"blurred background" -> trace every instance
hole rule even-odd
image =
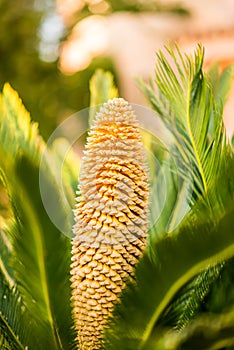
[[[205,47],[206,67],[219,60],[221,69],[234,62],[234,0],[161,0],[45,0],[0,0],[0,81],[1,89],[5,82],[9,82],[18,91],[33,119],[39,122],[42,135],[47,139],[58,124],[67,117],[89,105],[89,80],[96,68],[102,68],[113,73],[121,95],[131,103],[145,104],[145,100],[138,89],[134,80],[136,76],[147,79],[154,74],[155,52],[170,40],[177,41],[182,49],[187,52],[193,50],[198,42],[202,42]],[[232,102],[234,98],[230,97],[225,113],[225,120],[230,134],[233,129]]]

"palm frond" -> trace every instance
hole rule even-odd
[[[1,145],[6,153],[14,157],[18,152],[23,152],[29,155],[34,159],[39,156],[41,152],[45,145],[43,140],[38,132],[38,127],[37,123],[32,123],[30,117],[16,91],[12,89],[9,84],[5,84],[3,90],[0,102],[0,131]]]
[[[7,341],[5,336],[3,335],[5,334],[1,334],[0,337],[0,346],[1,350],[12,350],[12,349]]]
[[[176,54],[171,46],[166,49],[173,64],[169,63],[169,61],[163,53],[159,52],[157,56],[157,60],[155,78],[155,82],[157,86],[157,93],[153,90],[152,86],[141,83],[141,87],[152,106],[159,115],[174,136],[173,155],[178,161],[177,166],[184,175],[188,174],[193,184],[193,190],[197,196],[205,196],[210,188],[212,188],[215,180],[215,174],[219,174],[222,164],[223,155],[227,152],[226,139],[224,127],[222,119],[222,106],[216,102],[213,91],[209,83],[209,79],[205,77],[202,68],[204,55],[204,51],[201,45],[199,45],[193,57],[182,55],[178,47],[176,45]],[[226,91],[223,87],[228,85],[224,78],[222,83],[220,83],[220,91],[225,90],[218,95],[221,97],[226,96]],[[213,126],[212,131],[209,127],[213,118]]]
[[[168,180],[172,187],[168,194],[167,200],[173,199],[173,203],[169,210],[165,209],[159,226],[160,238],[155,240],[149,239],[150,258],[146,255],[136,269],[136,285],[130,285],[116,309],[115,319],[110,322],[110,327],[107,331],[107,349],[140,349],[144,348],[153,331],[154,327],[159,324],[159,318],[167,307],[173,308],[172,299],[177,296],[175,305],[178,328],[183,326],[193,315],[208,292],[211,284],[219,274],[218,263],[232,256],[231,230],[231,213],[233,209],[233,181],[230,176],[233,168],[233,161],[229,146],[226,142],[226,136],[222,118],[222,109],[226,92],[220,93],[221,101],[217,102],[218,98],[214,93],[211,83],[203,74],[202,67],[204,51],[199,45],[193,57],[182,55],[180,51],[176,46],[176,55],[170,46],[167,50],[169,55],[173,62],[172,66],[163,53],[159,51],[156,72],[157,95],[151,85],[142,85],[145,93],[152,105],[174,137],[174,141],[168,148],[178,172],[180,181],[175,185],[173,176],[168,176]],[[184,201],[183,209],[188,205],[190,209],[181,223],[179,214],[180,203]],[[184,320],[182,316],[183,304],[186,293],[189,298]],[[157,220],[150,229],[149,236],[157,237]],[[198,285],[197,294],[191,289]],[[232,209],[228,211],[228,202]],[[208,266],[215,266],[213,271]],[[177,186],[181,181],[182,187]],[[111,329],[116,328],[113,333]],[[206,268],[206,272],[201,273]]]
[[[106,72],[101,69],[97,69],[99,70],[96,70],[90,81],[90,104],[89,121],[89,125],[92,125],[92,123],[96,113],[97,112],[99,111],[101,105],[111,99],[118,97],[118,91],[114,83],[114,79],[113,75],[109,72],[108,71]]]
[[[9,238],[6,232],[7,231],[7,227],[5,225],[4,229],[2,226],[0,229],[0,245],[1,249],[0,264],[0,269],[4,275],[10,286],[11,284],[11,287],[14,283],[12,267],[11,268],[10,263],[12,252],[12,246]]]
[[[150,339],[144,349],[151,350],[191,350],[204,349],[208,350],[233,349],[234,343],[233,329],[234,327],[234,314],[232,307],[231,310],[218,314],[207,313],[200,316],[192,322],[180,333],[166,329],[158,329],[157,334],[161,336],[155,335]]]
[[[40,196],[43,202],[44,208],[48,213],[53,223],[55,223],[59,230],[69,237],[72,235],[73,216],[72,211],[72,206],[74,202],[75,190],[74,186],[77,181],[76,175],[80,162],[78,157],[72,156],[72,151],[69,152],[70,146],[69,142],[57,138],[52,144],[47,146],[43,151],[41,155],[40,161],[37,165],[38,169],[39,177],[37,186],[40,186]],[[76,165],[71,165],[72,160],[77,161]],[[48,183],[52,185],[51,190],[48,189]],[[61,147],[62,149],[65,145],[65,152],[59,148]],[[68,167],[71,170],[68,172]]]
[[[151,187],[151,194],[150,217],[150,225],[148,239],[149,243],[148,246],[151,253],[151,243],[153,243],[163,235],[167,232],[170,231],[176,226],[176,222],[181,219],[179,209],[181,202],[180,198],[183,197],[187,199],[186,194],[183,194],[183,182],[178,174],[175,164],[171,158],[167,156],[163,162],[158,173],[154,179],[154,183]],[[185,215],[185,209],[184,212]]]
[[[0,132],[2,137],[0,166],[4,179],[4,183],[7,188],[15,217],[15,226],[11,228],[12,246],[13,251],[11,264],[14,271],[14,276],[28,312],[37,324],[31,336],[37,337],[40,341],[37,349],[73,349],[74,335],[72,329],[72,323],[70,303],[69,267],[70,261],[70,240],[55,227],[50,220],[42,203],[39,185],[39,170],[50,197],[54,203],[61,218],[67,220],[67,216],[63,204],[63,199],[52,168],[53,164],[44,164],[40,168],[40,158],[45,144],[38,134],[35,124],[31,123],[30,119],[16,93],[7,86],[4,91],[2,98]],[[68,230],[72,226],[68,224]]]
[[[156,92],[152,83],[148,85],[140,82],[141,87],[153,107],[174,137],[174,142],[168,146],[170,154],[173,159],[171,169],[168,169],[169,183],[167,187],[166,205],[158,220],[151,229],[149,235],[149,242],[152,242],[154,237],[159,237],[160,230],[164,234],[171,231],[189,210],[193,210],[193,206],[201,195],[206,201],[206,206],[210,207],[211,216],[215,206],[219,210],[225,206],[223,199],[220,199],[224,190],[216,187],[219,177],[228,178],[226,166],[226,161],[231,157],[230,148],[226,141],[225,131],[222,119],[222,113],[232,81],[232,67],[229,67],[220,75],[217,66],[212,68],[205,78],[202,68],[204,49],[199,45],[193,57],[182,55],[177,45],[174,52],[171,46],[166,49],[169,59],[161,52],[157,56],[156,74],[155,82],[157,86]],[[184,326],[199,309],[205,296],[209,291],[215,279],[219,277],[219,264],[202,272],[187,285],[183,287],[175,297],[174,301],[169,305],[165,315],[165,322],[178,321],[173,325],[179,329]],[[172,175],[174,168],[178,168],[177,177]],[[182,215],[178,215],[180,202],[182,205]],[[150,243],[149,250],[152,257],[154,253]],[[227,188],[232,182],[227,181],[223,187]],[[159,188],[161,192],[162,185],[159,178]],[[162,198],[158,195],[158,201],[162,203]],[[229,194],[233,193],[233,189],[229,189]],[[182,185],[178,189],[178,184]]]
[[[214,63],[210,68],[207,74],[208,76],[209,82],[210,82],[216,103],[221,103],[222,107],[224,107],[228,99],[233,79],[233,69],[234,69],[233,65],[228,66],[224,71],[220,73],[218,63]]]
[[[164,312],[159,323],[160,324],[172,325],[175,329],[183,329],[186,325],[197,313],[204,304],[203,304],[213,287],[217,284],[223,273],[223,271],[228,270],[227,265],[223,262],[208,267],[203,271],[202,271],[179,291],[174,297],[172,301]],[[226,170],[220,175],[220,179],[216,183],[216,189],[218,196],[216,197],[210,197],[212,200],[213,214],[217,210],[223,213],[226,202],[233,202],[233,181],[232,176],[234,168],[233,158],[226,158]],[[222,285],[224,285],[224,281],[222,276]],[[206,304],[210,301],[206,299]],[[214,297],[210,302],[214,301]],[[223,295],[220,302],[224,297]],[[228,272],[230,276],[230,271]],[[194,208],[192,210],[193,213]],[[225,307],[224,303],[223,307]],[[216,294],[217,296],[217,289]]]
[[[163,238],[155,243],[154,249],[157,260],[153,261],[146,255],[136,269],[136,284],[129,285],[129,287],[123,295],[121,302],[116,308],[115,318],[109,323],[109,327],[107,331],[108,344],[107,349],[142,349],[149,338],[160,316],[180,288],[186,284],[202,270],[210,264],[230,258],[234,253],[234,239],[232,233],[232,217],[234,213],[234,209],[228,212],[219,221],[217,225],[215,225],[207,210],[204,214],[204,206],[202,206],[195,217],[188,216],[173,234]]]
[[[38,169],[31,164],[29,160],[23,158],[18,160],[16,167],[16,172],[18,179],[17,185],[23,190],[14,195],[15,214],[17,219],[17,224],[15,232],[13,232],[13,247],[14,255],[18,258],[13,261],[13,265],[20,290],[28,307],[36,320],[38,314],[38,330],[40,321],[43,324],[42,320],[47,326],[47,332],[42,326],[42,332],[41,336],[45,337],[51,349],[68,349],[70,341],[72,340],[72,334],[70,330],[72,325],[70,306],[69,266],[70,258],[70,240],[64,235],[59,232],[51,222],[45,211],[40,197],[40,193],[38,187]],[[48,181],[48,192],[57,190],[53,186],[52,179]]]
[[[201,306],[209,292],[213,283],[219,278],[224,265],[224,263],[220,263],[213,266],[210,266],[200,273],[179,291],[163,314],[161,319],[159,320],[159,324],[173,327],[175,329],[180,331],[186,327],[189,322],[198,312],[201,308]]]
[[[58,138],[53,141],[50,147],[47,148],[47,154],[49,157],[49,162],[46,157],[45,153],[43,159],[44,166],[52,168],[50,164],[54,164],[54,173],[51,175],[56,178],[58,183],[62,183],[64,190],[66,194],[66,197],[69,203],[72,208],[75,206],[75,202],[74,198],[77,187],[77,182],[81,161],[78,156],[71,147],[71,144],[64,138]],[[52,169],[47,169],[50,171]],[[66,214],[69,216],[69,213]]]
[[[228,298],[221,293],[228,293],[220,290],[220,282],[222,277],[221,286],[225,289],[230,290],[232,287],[231,283],[227,286],[224,281],[233,279],[231,273],[232,269],[227,263],[222,262],[223,263],[208,267],[179,291],[163,316],[166,324],[171,324],[172,321],[173,326],[178,329],[182,329],[197,313],[201,307],[204,307],[204,300],[206,300],[206,304],[212,304],[219,298],[220,310],[225,307]],[[233,157],[226,157],[226,169],[221,173],[219,181],[216,182],[216,197],[211,196],[213,212],[215,213],[217,208],[222,212],[225,211],[224,207],[228,201],[233,202],[233,181],[232,176],[234,169]],[[213,290],[217,284],[218,286],[219,296],[218,298],[216,287],[215,297],[209,294]]]
[[[32,334],[34,331],[36,325],[34,319],[27,312],[27,310],[22,300],[20,293],[17,288],[16,285],[10,286],[4,275],[1,270],[0,272],[0,333],[2,337],[2,340],[0,340],[1,347],[0,348],[4,350],[4,347],[10,346],[10,349],[23,350],[28,346],[31,348],[38,346],[38,339],[32,339]]]

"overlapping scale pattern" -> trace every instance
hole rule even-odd
[[[71,272],[73,313],[77,332],[78,348],[84,350],[97,350],[102,348],[103,329],[111,313],[121,291],[124,287],[126,279],[131,278],[134,266],[142,253],[146,243],[148,208],[148,195],[147,172],[145,161],[145,156],[138,124],[134,113],[130,105],[124,100],[120,98],[116,98],[104,104],[97,116],[88,138],[80,176],[80,181],[75,214],[76,223],[74,227],[75,238],[73,240]]]

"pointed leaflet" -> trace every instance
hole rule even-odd
[[[77,180],[79,172],[80,166],[80,162],[81,162],[79,158],[72,148],[70,142],[63,138],[56,138],[51,145],[51,147],[47,150],[49,158],[49,162],[55,164],[54,168],[55,172],[54,171],[53,176],[61,183],[71,208],[73,208],[75,204],[74,196],[77,186]],[[73,215],[71,211],[71,213],[67,212],[66,215],[69,218],[67,226],[68,226],[67,230],[69,230],[69,222],[73,222]],[[45,156],[44,160],[48,161]]]
[[[167,51],[174,64],[170,64],[169,61],[162,52],[158,52],[155,77],[158,93],[153,90],[152,86],[148,86],[141,83],[141,87],[148,98],[152,106],[157,112],[174,136],[174,146],[176,150],[173,155],[179,159],[178,166],[183,174],[190,174],[194,183],[193,188],[197,195],[205,195],[210,187],[212,187],[215,180],[214,174],[218,174],[222,164],[221,160],[223,152],[225,154],[225,134],[222,119],[222,109],[220,105],[216,104],[211,87],[203,73],[202,67],[204,51],[199,45],[193,57],[182,55],[177,46],[176,49],[176,54],[170,46]],[[208,139],[209,125],[212,117],[214,120],[214,127]]]
[[[42,204],[39,189],[38,179],[41,151],[45,145],[36,131],[35,124],[31,124],[30,119],[16,93],[7,85],[3,91],[0,126],[1,150],[0,164],[14,210],[16,222],[14,229],[11,233],[13,250],[12,264],[15,271],[15,276],[25,304],[32,318],[38,321],[32,336],[37,336],[40,340],[40,348],[61,349],[70,349],[74,337],[70,330],[71,322],[69,299],[70,294],[69,279],[70,243],[68,239],[59,232],[52,224]],[[53,164],[48,164],[42,170],[48,192],[60,209],[61,218],[66,216],[62,205],[63,201],[51,168]]]
[[[230,91],[233,80],[233,72],[234,66],[232,65],[228,66],[220,75],[219,70],[219,66],[216,62],[216,64],[212,65],[208,72],[208,77],[211,84],[215,99],[217,102],[222,104],[222,107],[224,107],[227,101]]]
[[[197,314],[199,309],[201,308],[201,304],[204,300],[210,290],[210,286],[219,278],[224,265],[223,263],[214,266],[210,266],[200,273],[180,290],[175,297],[172,302],[162,315],[162,319],[159,320],[159,325],[163,325],[170,326],[180,331],[185,328],[192,318]]]
[[[5,334],[0,334],[0,346],[1,350],[12,350],[12,348],[7,341],[4,335]]]
[[[215,192],[214,189],[215,180],[216,176],[219,176],[219,170],[222,169],[222,163],[227,155],[228,150],[224,143],[225,139],[225,132],[223,128],[222,115],[223,107],[227,99],[228,92],[230,89],[232,78],[232,67],[228,67],[222,74],[219,74],[217,65],[209,71],[207,85],[210,91],[208,97],[211,101],[213,106],[210,110],[207,120],[209,128],[204,134],[204,151],[206,148],[204,162],[202,162],[204,169],[204,179],[206,179],[207,186],[201,187],[200,194],[205,193],[207,187],[209,187],[213,196]],[[178,323],[176,327],[180,328],[184,326],[189,319],[188,315],[193,315],[199,307],[205,295],[209,291],[209,287],[213,282],[216,274],[218,278],[219,267],[214,267],[214,269],[209,269],[197,277],[194,281],[190,283],[190,291],[186,291],[186,287],[180,291],[174,306],[177,305],[176,310],[173,305],[170,313],[166,316],[172,319],[171,311],[173,313],[175,318],[178,317]],[[198,100],[195,106],[195,110],[191,115],[199,119],[200,111],[199,107],[202,103],[198,101],[202,99],[202,94],[198,95],[194,92],[194,96],[197,96]],[[198,132],[196,137],[202,146],[199,135],[203,133],[204,124],[201,123],[201,129],[196,123],[192,128],[195,134]],[[180,72],[181,81],[183,82],[183,74],[179,65],[177,64],[178,71]],[[191,87],[196,90],[196,85],[194,82]],[[177,59],[171,50],[169,50],[176,61]],[[181,301],[186,299],[186,307]],[[180,53],[179,55],[182,61],[185,62]],[[197,150],[202,154],[202,148]],[[186,147],[184,147],[184,152],[187,152]],[[198,62],[195,58],[195,63]],[[199,178],[202,179],[202,174]],[[177,310],[177,316],[175,313]]]
[[[209,313],[199,316],[185,328],[183,332],[179,333],[172,330],[164,329],[158,329],[160,332],[160,336],[157,336],[157,328],[155,331],[155,336],[148,341],[145,349],[150,350],[191,350],[204,349],[208,350],[229,349],[233,349],[234,343],[233,329],[234,327],[234,311],[232,307],[231,309],[221,314],[215,314]]]
[[[101,69],[97,69],[99,70],[96,70],[90,81],[90,106],[89,121],[89,125],[92,125],[95,115],[99,110],[101,105],[111,99],[118,97],[118,91],[114,84],[114,79],[113,75],[109,72],[105,72]]]
[[[30,314],[28,314],[19,292],[16,286],[9,286],[8,282],[4,278],[4,274],[0,271],[0,334],[7,344],[8,343],[11,349],[20,350],[24,350],[27,345],[32,349],[37,348],[38,344],[38,339],[32,338],[36,325]],[[3,344],[0,340],[0,348],[4,350]]]
[[[219,222],[215,225],[207,210],[204,213],[204,207],[202,204],[195,216],[188,216],[173,235],[163,238],[155,243],[154,250],[158,261],[152,261],[145,255],[143,259],[139,264],[135,272],[136,280],[136,284],[131,284],[122,297],[121,304],[117,305],[116,309],[115,316],[109,324],[107,332],[107,350],[124,349],[143,349],[146,343],[150,337],[154,327],[162,312],[181,287],[184,285],[209,264],[217,261],[226,259],[234,255],[234,242],[232,226],[232,218],[234,214],[234,209],[229,210],[224,217],[220,218]]]
[[[224,143],[225,137],[222,120],[221,110],[216,104],[209,86],[203,76],[201,68],[204,54],[198,50],[195,55],[194,61],[188,57],[184,59],[178,50],[182,68],[175,60],[179,76],[178,80],[174,72],[164,57],[159,55],[160,65],[158,79],[160,93],[158,98],[149,86],[145,88],[154,108],[160,113],[163,119],[174,135],[174,143],[181,160],[180,171],[192,169],[191,176],[195,184],[192,188],[196,195],[193,199],[193,204],[197,196],[203,196],[203,201],[198,212],[195,207],[176,231],[158,241],[150,248],[154,250],[156,258],[153,263],[146,256],[136,269],[137,285],[131,286],[124,296],[122,302],[117,308],[116,317],[110,326],[114,331],[108,330],[109,341],[107,347],[109,349],[115,349],[144,348],[147,341],[160,315],[177,291],[210,263],[227,258],[233,254],[233,241],[229,240],[231,236],[231,216],[225,208],[233,197],[233,183],[224,171],[223,163],[233,168],[229,161],[229,152]],[[215,125],[208,139],[208,129],[211,117],[215,120]],[[225,186],[217,185],[222,171],[222,178],[221,182],[225,181]],[[171,55],[175,58],[173,52],[169,50]],[[225,191],[220,193],[223,186]],[[194,213],[198,214],[195,220]],[[232,190],[228,193],[227,188]],[[213,211],[209,210],[213,207]]]
[[[16,208],[15,212],[17,221],[16,229],[13,233],[13,246],[15,254],[17,254],[18,264],[14,263],[16,278],[18,281],[20,290],[27,306],[39,323],[41,320],[41,338],[46,337],[46,345],[42,345],[54,349],[68,349],[73,339],[70,329],[72,324],[70,311],[69,298],[70,294],[69,279],[70,243],[69,239],[58,231],[53,225],[46,213],[42,204],[38,187],[38,168],[33,166],[28,159],[22,158],[17,161],[15,172],[16,172],[17,185],[22,189],[14,194],[13,200]],[[47,183],[48,195],[55,192],[56,188],[54,188],[53,179],[47,178]],[[43,326],[43,323],[47,328],[46,332]],[[59,201],[59,194],[56,199]],[[38,330],[40,333],[40,326]]]
[[[198,313],[199,309],[204,307],[204,299],[206,298],[206,303],[210,304],[210,299],[207,299],[207,296],[212,286],[220,277],[221,272],[225,271],[227,264],[224,263],[213,266],[209,266],[191,281],[182,288],[177,294],[162,315],[162,319],[157,324],[170,325],[178,329],[183,329],[194,316]],[[213,213],[214,214],[217,210],[221,212],[225,212],[225,207],[230,200],[233,201],[233,182],[232,178],[233,170],[233,160],[226,155],[226,170],[221,173],[219,181],[216,181],[216,187],[211,191],[211,195],[208,194],[210,203],[212,203]],[[213,219],[214,223],[217,219],[216,215],[213,215]],[[224,287],[225,282],[222,279],[222,286]],[[192,213],[194,209],[192,206]],[[214,192],[216,192],[214,197]]]
[[[213,206],[218,206],[219,196],[214,185],[217,179],[224,170],[225,157],[228,157],[229,147],[225,143],[225,133],[222,118],[223,105],[225,104],[232,77],[232,68],[228,68],[220,75],[215,67],[208,75],[208,79],[205,78],[202,70],[203,54],[203,48],[199,45],[194,57],[182,56],[177,46],[176,55],[170,46],[167,51],[173,63],[171,65],[162,52],[158,53],[158,62],[156,68],[156,83],[158,87],[157,93],[153,89],[152,84],[148,86],[141,82],[141,86],[153,107],[158,113],[168,128],[174,136],[174,142],[170,152],[175,160],[182,178],[187,179],[187,194],[181,198],[187,201],[189,206],[195,203],[198,196],[203,196],[210,206],[210,197],[216,197],[216,201],[212,198]],[[186,321],[186,317],[195,313],[206,293],[199,293],[203,285],[208,293],[209,286],[214,280],[214,274],[209,270],[190,283],[191,288],[186,291],[186,286],[181,290],[174,302],[175,306],[169,305],[170,310],[174,315],[174,322],[177,317],[179,329]],[[164,210],[159,220],[151,229],[150,236],[154,233],[158,234],[162,220],[165,216],[166,210]],[[174,221],[178,219],[178,200],[174,205],[170,220],[169,229]],[[166,209],[172,202],[168,191]],[[186,297],[187,303],[186,313],[182,302]],[[165,315],[165,320],[171,320],[172,313]]]
[[[22,151],[27,154],[34,159],[39,156],[41,152],[45,145],[44,142],[38,133],[38,127],[37,123],[32,123],[29,114],[24,107],[21,100],[18,95],[16,91],[13,90],[9,84],[5,84],[3,89],[3,93],[1,97],[0,104],[1,109],[0,112],[0,133],[1,145],[6,153],[14,157],[17,153]]]
[[[58,175],[62,171],[59,160],[61,156],[60,152],[61,146],[58,151],[55,149],[55,145],[62,145],[57,139],[52,149],[48,148],[39,133],[37,123],[31,121],[30,116],[28,112],[23,105],[16,91],[13,90],[9,84],[4,84],[3,93],[0,100],[0,135],[1,145],[4,150],[10,157],[15,157],[19,152],[28,156],[31,160],[39,165],[43,151],[45,154],[42,166],[44,171],[48,172],[48,177],[53,177],[57,184],[57,188],[56,190],[59,194],[61,205],[64,205],[64,194],[61,190],[59,181],[60,179]],[[76,176],[75,171],[71,171],[66,186],[67,192],[73,192],[72,184],[77,180],[73,178]],[[69,217],[69,213],[65,212],[64,211],[62,219],[66,222],[68,232],[72,221]],[[71,166],[69,157],[64,158],[64,168]]]
[[[7,230],[6,226],[5,226],[3,231],[3,228],[0,229],[0,245],[1,249],[0,262],[0,270],[4,276],[9,285],[11,286],[14,284],[13,273],[12,269],[10,265],[10,261],[12,253],[12,248],[11,243],[4,230]]]
[[[152,243],[166,233],[172,226],[172,221],[177,220],[178,209],[178,201],[180,193],[181,188],[180,183],[180,179],[178,176],[176,167],[171,157],[167,156],[163,162],[158,173],[154,178],[155,183],[153,188],[153,193],[151,193],[151,197],[150,214],[151,212],[150,221],[151,225],[149,231],[149,250]]]

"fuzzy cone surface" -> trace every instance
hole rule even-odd
[[[97,350],[103,347],[103,329],[124,286],[127,279],[132,278],[134,267],[145,247],[148,222],[148,192],[147,169],[145,163],[145,156],[139,127],[134,113],[130,105],[121,98],[116,98],[105,103],[97,114],[93,125],[90,130],[80,175],[80,181],[75,214],[74,237],[73,241],[71,273],[73,314],[77,333],[78,348],[84,350]]]

